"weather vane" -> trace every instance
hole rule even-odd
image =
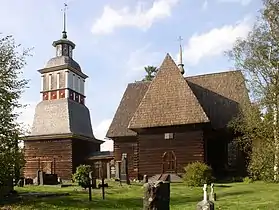
[[[68,8],[68,6],[65,2],[64,4],[64,8],[60,10],[63,11],[63,30],[62,35],[63,33],[63,38],[67,39],[65,38],[67,38],[66,25],[66,12]]]
[[[179,35],[178,40],[181,46],[182,43],[182,39],[183,40],[181,36],[180,37]]]

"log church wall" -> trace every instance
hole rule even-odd
[[[63,179],[70,180],[72,177],[72,139],[65,139],[63,140],[42,140],[38,141],[34,140],[26,141],[24,143],[24,151],[25,159],[26,163],[24,169],[24,176],[30,178],[35,178],[37,170],[42,170],[48,173],[55,173]]]

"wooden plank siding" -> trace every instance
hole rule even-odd
[[[127,153],[128,163],[128,169],[129,177],[132,179],[137,179],[138,177],[138,158],[139,160],[138,151],[138,144],[137,139],[136,137],[132,137],[126,138],[128,137],[122,137],[124,138],[120,138],[114,139],[114,151],[115,161],[121,161],[121,158],[123,153]]]
[[[139,144],[139,176],[147,175],[152,176],[156,174],[160,174],[162,171],[162,157],[164,152],[173,151],[175,154],[177,162],[177,173],[183,173],[183,167],[187,165],[188,163],[196,161],[204,161],[204,154],[203,131],[201,130],[194,131],[190,131],[177,133],[174,133],[174,139],[164,139],[164,133],[158,134],[142,134],[138,136]]]
[[[30,178],[35,178],[37,170],[42,170],[44,163],[51,164],[51,173],[57,173],[59,177],[63,179],[70,180],[72,176],[72,139],[65,139],[63,140],[56,140],[24,141],[24,154],[26,162],[24,169],[24,176]]]
[[[73,155],[72,153],[73,161],[73,173],[75,173],[77,167],[82,164],[91,164],[91,162],[86,159],[91,155],[89,154],[91,154],[97,151],[100,151],[100,144],[98,144],[94,142],[77,139],[73,139],[72,143],[72,147]]]

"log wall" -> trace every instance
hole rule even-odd
[[[24,169],[24,176],[30,178],[36,178],[36,173],[39,169],[44,171],[58,174],[62,179],[71,180],[73,167],[72,166],[72,139],[65,139],[63,140],[45,140],[37,141],[33,140],[24,142],[24,154],[26,163]]]
[[[158,134],[141,134],[138,136],[139,144],[139,172],[140,176],[145,175],[151,176],[162,173],[162,164],[163,160],[162,157],[165,152],[169,152],[173,151],[176,157],[177,173],[183,173],[183,169],[188,163],[196,161],[204,161],[204,153],[203,130],[198,130],[196,131],[191,131],[176,133],[174,133],[173,139],[165,139],[164,133]]]
[[[124,137],[120,138],[114,139],[114,151],[115,161],[121,161],[122,155],[123,153],[127,153],[128,165],[128,169],[129,177],[132,179],[138,179],[138,163],[139,159],[138,152],[138,145],[137,138],[135,137]]]

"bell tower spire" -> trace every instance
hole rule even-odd
[[[178,66],[182,75],[185,73],[183,61],[182,48],[182,44],[181,44],[183,39],[182,38],[180,35],[178,39],[180,47],[179,48],[179,61]]]
[[[63,11],[63,26],[62,37],[63,39],[67,39],[66,23],[66,12],[68,8],[68,6],[65,2],[64,4],[64,8],[62,9]]]

